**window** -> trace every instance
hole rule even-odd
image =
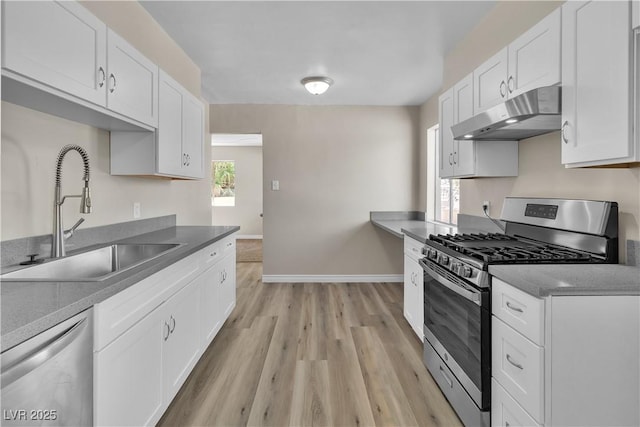
[[[221,160],[213,160],[211,169],[212,173],[212,206],[235,206],[235,161]]]
[[[441,179],[439,176],[439,153],[438,146],[439,126],[437,125],[427,130],[427,192],[427,218],[444,223],[456,224],[459,211],[460,199],[460,183],[458,179]]]

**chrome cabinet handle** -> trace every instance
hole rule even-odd
[[[565,133],[565,130],[569,123],[567,122],[569,121],[565,121],[562,125],[561,130],[561,134],[563,142],[566,144],[568,143],[568,140]]]
[[[190,154],[187,154],[187,166],[190,166]]]
[[[176,323],[176,321],[174,317],[172,315],[170,318],[171,322],[170,333],[173,333],[175,329]]]
[[[453,163],[456,164],[457,164],[457,160],[459,155],[458,154],[456,151],[454,151],[453,156]]]
[[[507,361],[511,364],[517,368],[521,370],[523,370],[523,366],[513,361],[510,355],[508,353],[506,356]]]
[[[106,81],[106,73],[103,67],[101,67],[103,66],[99,67],[98,71],[101,75],[101,79],[100,77],[99,80],[98,86],[101,88],[103,87]]]
[[[452,160],[453,153],[450,153],[449,156],[449,164],[452,165],[453,165]]]
[[[514,80],[513,76],[508,77],[507,86],[509,93],[512,93],[514,89],[514,84],[513,86]]]
[[[112,82],[111,86],[109,90],[112,94],[115,91],[117,83],[115,76],[112,72],[109,77]]]
[[[171,332],[170,331],[170,327],[168,323],[166,322],[164,322],[165,329],[164,340],[164,341],[168,341],[167,340]]]
[[[507,93],[507,85],[504,80],[500,83],[500,94],[502,98],[506,97]]]
[[[523,313],[523,310],[520,308],[516,307],[512,305],[507,301],[506,304],[507,308],[511,309],[513,311],[520,312],[518,313]]]

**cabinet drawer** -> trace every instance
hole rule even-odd
[[[405,235],[404,240],[404,253],[416,260],[424,257],[422,250],[424,247],[424,243],[418,241]]]
[[[494,378],[492,378],[491,399],[491,427],[528,426],[540,427],[540,426],[500,385]]]
[[[542,420],[543,412],[543,397],[544,349],[529,340],[504,323],[493,315],[492,320],[492,375],[519,404],[538,421]]]
[[[235,251],[236,245],[235,236],[229,236],[212,244],[198,252],[201,264],[204,269],[208,269],[220,260],[229,254]]]
[[[534,342],[539,345],[544,345],[544,300],[536,298],[509,285],[499,279],[493,277],[491,290],[492,298],[492,313],[501,320]]]

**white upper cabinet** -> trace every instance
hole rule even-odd
[[[454,140],[451,130],[451,126],[469,118],[473,115],[474,92],[473,87],[473,75],[469,74],[439,97],[439,121],[440,125],[439,140],[439,173],[441,178],[469,177],[508,176],[517,176],[518,170],[518,146],[516,141],[476,141],[466,140],[460,141]]]
[[[184,160],[184,175],[192,177],[203,177],[204,143],[204,107],[201,101],[196,98],[188,92],[183,96],[183,122],[182,145]]]
[[[602,165],[633,162],[640,160],[637,140],[633,139],[632,118],[634,91],[638,90],[638,82],[633,82],[631,51],[632,33],[630,27],[631,2],[624,1],[608,2],[593,1],[589,2],[570,1],[562,5],[562,86],[562,163],[569,167]]]
[[[559,83],[561,78],[560,68],[561,30],[561,10],[560,7],[531,28],[508,46],[486,61],[473,72],[474,88],[474,115],[479,113],[510,98],[532,89],[539,87],[555,85]]]
[[[77,2],[69,1],[12,1],[2,3],[2,49],[3,99],[23,106],[94,126],[112,130],[149,130],[157,127],[158,90],[157,85],[158,67]]]
[[[508,48],[504,48],[473,71],[474,89],[474,111],[476,114],[502,102],[507,98],[508,93],[506,84],[508,71]]]
[[[469,75],[457,83],[453,89],[454,103],[454,125],[473,116],[473,77],[470,73]],[[453,140],[453,159],[455,174],[458,176],[465,176],[474,174],[475,170],[475,151],[476,143],[473,141],[461,141]]]
[[[108,90],[107,107],[111,110],[122,114],[154,127],[158,126],[158,66],[145,57],[121,37],[112,31],[108,29],[108,69],[107,86]]]
[[[453,135],[450,127],[454,125],[454,105],[453,88],[451,88],[440,95],[438,100],[439,108],[439,122],[440,126],[439,137],[439,176],[443,178],[454,176],[453,160],[454,144]]]
[[[142,175],[172,177],[186,179],[199,179],[203,177],[204,165],[204,104],[162,70],[159,71],[159,113],[157,130],[153,133],[131,132],[111,132],[111,175]]]
[[[157,142],[158,146],[157,155],[157,163],[158,171],[170,175],[181,175],[183,151],[182,150],[182,132],[183,88],[161,70],[159,82],[159,130],[157,136]]]
[[[640,0],[632,0],[632,26],[635,30],[636,29],[640,28]]]
[[[32,2],[10,1],[2,3],[2,68],[35,80],[51,87],[99,105],[106,105],[107,44],[107,26],[76,2]]]

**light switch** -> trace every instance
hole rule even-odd
[[[133,218],[135,219],[140,218],[141,214],[141,203],[139,202],[134,202],[133,205]]]
[[[277,180],[272,180],[271,187],[273,192],[274,191],[279,191],[279,181]]]

